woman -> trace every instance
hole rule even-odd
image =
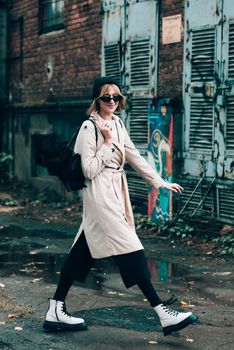
[[[126,161],[146,180],[146,182],[157,189],[163,187],[172,191],[181,193],[182,189],[180,185],[166,182],[156,173],[139,153],[129,138],[127,131],[121,120],[112,113],[125,108],[125,99],[117,82],[108,77],[101,77],[95,80],[93,91],[93,101],[88,111],[93,121],[88,120],[83,123],[76,140],[75,151],[81,155],[82,167],[87,186],[83,190],[83,219],[71,250],[61,272],[61,276],[54,297],[50,301],[50,306],[43,326],[45,330],[62,330],[66,329],[83,330],[87,328],[83,319],[70,316],[66,311],[65,298],[74,280],[84,282],[92,266],[95,259],[112,256],[119,268],[121,276],[126,288],[137,285],[151,304],[159,317],[165,335],[183,328],[195,321],[197,317],[190,312],[182,313],[169,309],[162,301],[151,284],[149,272],[144,254],[143,247],[135,231],[134,220],[128,190],[126,176],[123,168]]]

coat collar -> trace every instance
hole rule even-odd
[[[97,113],[99,112],[96,111],[92,113],[91,116],[94,120],[97,119],[105,120]],[[114,120],[119,120],[119,117],[117,115],[113,114],[112,113],[111,119]]]

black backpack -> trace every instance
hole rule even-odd
[[[57,176],[62,182],[68,191],[76,191],[82,189],[85,185],[85,177],[84,177],[81,165],[81,158],[80,154],[76,154],[73,150],[76,139],[80,128],[78,128],[71,138],[70,142],[63,139],[55,133],[52,133],[44,135],[35,135],[33,145],[34,147],[35,161],[37,164],[47,168],[48,173],[51,175]],[[95,125],[96,144],[98,135],[96,126],[92,119],[88,119]]]

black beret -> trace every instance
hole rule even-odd
[[[99,77],[95,80],[93,88],[93,93],[92,95],[93,99],[97,98],[99,96],[100,92],[100,87],[106,84],[112,84],[117,85],[121,92],[121,85],[114,79],[110,77],[104,76],[100,77]]]

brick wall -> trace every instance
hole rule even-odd
[[[48,101],[53,100],[64,100],[90,97],[92,83],[95,77],[101,73],[101,25],[100,4],[99,0],[84,0],[79,2],[72,0],[65,0],[65,25],[64,29],[59,30],[44,34],[39,34],[38,4],[38,0],[21,0],[12,2],[9,15],[9,93],[13,103],[17,102],[26,105],[43,104]]]
[[[182,93],[182,85],[183,63],[183,33],[181,38],[181,42],[168,44],[162,44],[162,21],[163,17],[171,16],[175,15],[182,14],[182,25],[183,27],[184,11],[184,0],[162,0],[161,3],[160,28],[159,56],[158,89],[158,95],[160,96],[173,98],[174,97],[180,97]]]

